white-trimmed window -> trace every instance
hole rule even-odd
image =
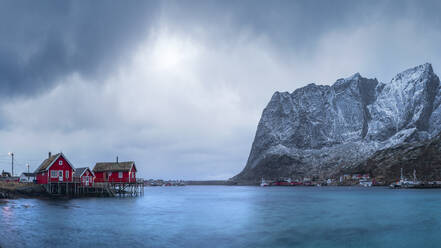
[[[63,165],[63,161],[61,160],[59,160],[59,165]]]
[[[70,174],[68,170],[66,170],[65,173],[66,180],[67,179],[69,178],[69,174]]]
[[[58,171],[56,170],[51,170],[50,174],[51,178],[57,178],[58,174]]]
[[[123,178],[123,172],[118,172],[118,178]]]

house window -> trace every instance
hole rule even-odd
[[[58,171],[54,170],[53,170],[50,172],[51,178],[56,178],[58,173]]]
[[[63,165],[63,161],[61,159],[59,162],[59,165]]]
[[[65,175],[68,180],[69,176],[69,171],[67,170],[66,169],[65,174]]]
[[[118,174],[118,178],[123,178],[123,172],[119,172]]]
[[[61,170],[58,171],[58,176],[61,177],[63,177],[63,171]]]

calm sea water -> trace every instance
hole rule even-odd
[[[220,186],[187,186],[185,187],[149,187],[145,189],[145,196],[137,198],[94,198],[67,200],[50,200],[22,199],[0,202],[0,244],[1,248],[16,247],[441,247],[441,190],[392,190],[385,188],[333,187],[273,187],[269,188]]]

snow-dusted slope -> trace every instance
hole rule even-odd
[[[432,137],[440,131],[441,123],[441,96],[439,78],[434,74],[430,64],[424,64],[405,71],[397,75],[387,84],[380,83],[375,79],[363,78],[357,73],[347,79],[339,79],[331,86],[322,86],[311,84],[296,90],[292,93],[284,92],[276,92],[263,112],[246,166],[235,179],[242,180],[256,180],[262,177],[298,177],[318,175],[326,176],[333,173],[340,167],[358,162],[366,158],[378,150],[405,142],[424,140]]]
[[[433,104],[439,85],[438,77],[434,74],[430,64],[424,64],[400,73],[392,79],[390,83],[386,84],[378,96],[376,102],[369,106],[369,111],[373,119],[369,124],[369,128],[368,135],[370,139],[377,140],[383,140],[387,139],[392,135],[404,129],[415,128],[424,135],[429,129],[429,120],[433,111]]]

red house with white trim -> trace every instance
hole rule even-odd
[[[36,170],[34,173],[36,174],[36,180],[38,184],[46,184],[50,182],[73,182],[73,173],[75,169],[71,163],[67,159],[63,153],[59,153],[52,156],[50,152],[49,155]]]
[[[126,162],[106,162],[96,163],[95,167],[94,167],[93,171],[95,175],[95,182],[122,182],[127,183],[136,182],[136,175],[137,169],[134,161],[130,161]]]
[[[87,167],[83,167],[81,168],[76,168],[74,174],[73,173],[73,178],[75,182],[80,182],[82,186],[88,187],[93,186],[95,174]]]

